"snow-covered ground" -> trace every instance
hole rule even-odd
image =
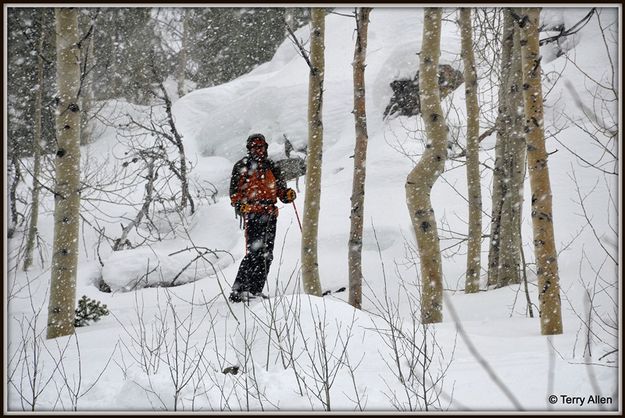
[[[198,199],[199,209],[190,218],[154,217],[163,239],[137,249],[114,252],[89,223],[118,238],[123,224],[134,217],[138,207],[93,200],[83,204],[77,294],[106,303],[111,314],[95,324],[77,330],[75,336],[50,341],[32,336],[45,331],[52,230],[53,199],[46,193],[40,220],[44,265],[39,260],[28,274],[12,268],[5,283],[7,410],[30,409],[32,372],[38,370],[37,410],[183,410],[187,411],[294,410],[388,411],[401,410],[595,411],[620,409],[619,352],[603,356],[618,346],[618,338],[620,313],[617,260],[618,178],[586,164],[610,159],[573,121],[585,120],[565,82],[569,80],[586,105],[592,108],[591,86],[583,74],[605,81],[618,61],[609,62],[596,17],[566,43],[575,65],[544,47],[545,119],[562,293],[563,335],[541,337],[538,317],[529,318],[523,287],[516,285],[469,295],[463,293],[466,246],[457,235],[466,233],[466,171],[460,163],[449,161],[431,196],[439,224],[442,240],[445,287],[444,323],[424,327],[418,324],[418,259],[404,197],[404,180],[424,146],[416,117],[381,120],[392,91],[388,83],[399,77],[413,76],[418,67],[422,22],[422,9],[380,8],[371,13],[366,73],[369,145],[368,149],[363,262],[365,284],[363,310],[359,312],[346,303],[347,291],[320,298],[303,295],[300,285],[300,232],[292,205],[280,206],[275,256],[265,291],[273,297],[267,301],[230,305],[225,301],[244,251],[244,239],[226,194],[232,164],[245,153],[245,140],[251,132],[261,132],[268,138],[270,158],[283,159],[283,134],[298,148],[306,145],[308,68],[291,41],[284,41],[271,61],[224,85],[194,91],[176,101],[173,111],[190,160],[194,187],[209,182],[217,188],[215,199]],[[322,289],[334,291],[347,285],[347,249],[353,163],[352,66],[355,20],[341,15],[327,16],[323,169],[319,238],[319,265]],[[98,141],[83,148],[84,172],[93,177],[121,179],[126,172],[117,158],[128,156],[128,139],[112,126],[98,125]],[[441,61],[462,70],[459,35],[452,10],[443,26]],[[461,87],[443,102],[450,111],[448,122],[464,144],[464,93]],[[586,8],[543,9],[543,21],[572,25],[589,12]],[[533,262],[529,182],[525,185],[523,232],[525,258]],[[617,10],[599,9],[612,55],[616,58]],[[145,180],[128,179],[115,195],[136,203],[143,197]],[[489,233],[491,171],[482,170],[483,233]],[[138,118],[143,109],[121,102],[108,102],[104,112],[110,118],[128,113]],[[495,135],[481,142],[481,162],[493,167]],[[531,302],[537,306],[536,278],[530,263],[528,277]],[[23,230],[8,243],[11,257],[23,247]],[[488,239],[483,239],[482,290],[485,286]],[[611,399],[609,404],[589,403],[591,394]],[[305,184],[295,202],[302,216]],[[186,268],[199,255],[190,246],[212,250]],[[100,278],[112,288],[111,294],[98,290]],[[174,280],[179,287],[144,287]],[[134,243],[142,242],[136,231],[128,237]],[[239,366],[237,374],[222,372],[230,366]],[[296,33],[307,40],[308,27]]]

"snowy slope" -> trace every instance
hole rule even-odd
[[[304,296],[299,285],[300,233],[292,205],[281,205],[273,264],[266,289],[274,297],[268,302],[229,306],[221,294],[229,291],[244,251],[244,239],[226,193],[232,164],[243,155],[245,140],[251,132],[262,132],[268,139],[270,157],[283,158],[283,133],[298,147],[306,144],[308,68],[292,43],[286,39],[270,62],[227,84],[191,92],[174,103],[174,114],[193,165],[192,178],[213,183],[217,188],[216,204],[203,204],[198,212],[148,248],[112,253],[106,244],[99,246],[96,233],[84,224],[77,293],[106,302],[112,314],[94,325],[77,330],[77,338],[62,338],[45,352],[41,373],[58,384],[45,386],[38,407],[45,410],[72,409],[70,389],[76,389],[76,376],[83,375],[82,391],[95,383],[77,402],[79,410],[324,410],[330,398],[332,411],[424,409],[423,400],[407,393],[397,377],[383,307],[388,299],[392,310],[417,345],[424,341],[422,327],[415,327],[418,261],[411,253],[414,243],[404,197],[404,181],[414,162],[399,149],[416,159],[424,146],[414,117],[382,121],[382,113],[391,95],[390,80],[413,75],[418,67],[422,22],[421,8],[379,8],[371,14],[366,74],[369,139],[363,260],[365,282],[363,311],[354,311],[348,304],[346,291],[322,298]],[[577,315],[587,310],[585,284],[592,287],[599,267],[602,287],[617,283],[617,271],[601,264],[607,256],[594,238],[597,234],[609,250],[614,243],[617,212],[609,203],[616,195],[616,178],[591,169],[554,140],[558,139],[592,162],[603,155],[581,130],[563,122],[559,114],[582,117],[563,81],[584,86],[581,72],[561,57],[543,63],[544,73],[563,72],[546,101],[547,149],[554,152],[549,159],[554,202],[554,218],[563,298],[564,334],[550,338],[541,336],[538,318],[527,318],[524,292],[518,285],[464,296],[465,245],[461,243],[443,254],[446,296],[443,323],[429,327],[425,343],[434,357],[430,372],[434,380],[444,369],[443,391],[432,407],[454,410],[514,410],[518,408],[487,373],[456,328],[461,325],[478,351],[525,410],[599,410],[598,404],[566,405],[559,397],[598,395],[614,398],[607,410],[619,405],[615,356],[596,361],[614,342],[609,330],[596,330],[592,367],[583,364],[585,329]],[[324,101],[324,152],[319,240],[319,267],[323,289],[334,290],[347,285],[347,250],[354,139],[352,93],[353,18],[330,14],[326,21],[326,71]],[[49,270],[39,267],[29,273],[12,273],[8,324],[9,358],[25,336],[20,322],[42,307],[36,329],[45,329]],[[467,225],[465,167],[448,161],[446,171],[434,187],[432,198],[439,226],[464,234]],[[605,76],[609,61],[600,47],[601,36],[595,19],[574,37],[574,57],[591,56],[582,69],[596,78]],[[184,273],[177,287],[128,290],[128,284],[154,266],[159,266],[156,281],[168,281],[194,257],[192,252],[181,252],[190,245],[229,252],[213,254]],[[101,139],[82,150],[84,156],[105,165],[108,156],[123,154],[127,144],[112,127],[100,127]],[[451,9],[443,28],[441,61],[462,70],[459,54],[460,40]],[[103,203],[96,209],[102,212],[101,224],[118,234],[120,219],[134,216],[130,209]],[[544,9],[543,21],[572,23],[587,13],[587,9]],[[526,183],[523,231],[525,258],[533,261],[529,187]],[[596,296],[597,315],[614,316],[615,287]],[[337,376],[327,393],[316,376],[324,352]],[[45,243],[52,243],[52,199],[47,195],[41,231]],[[464,119],[464,92],[460,87],[443,105],[459,110],[450,123]],[[490,214],[490,172],[482,171],[484,213]],[[494,136],[482,142],[481,161],[492,167]],[[594,228],[586,224],[572,177],[574,173],[586,205]],[[15,386],[8,386],[9,410],[23,409]],[[63,356],[67,380],[53,367],[65,343],[68,347]],[[124,103],[114,103],[109,114],[140,111]],[[141,200],[144,185],[137,183],[127,197],[134,202]],[[101,293],[95,285],[101,276],[113,287],[113,293]],[[532,303],[538,304],[535,274],[529,270]],[[27,376],[14,356],[8,370]],[[400,366],[406,372],[410,346],[404,346]],[[616,13],[602,12],[603,23],[616,21]],[[242,368],[236,375],[221,372],[233,364]],[[301,216],[305,194],[303,188],[296,201]],[[488,243],[483,242],[482,267],[486,266]],[[579,93],[587,104],[592,99],[580,86]],[[483,216],[484,234],[489,234],[489,217]],[[549,394],[559,396],[556,405],[548,404]],[[295,34],[308,40],[307,26]],[[452,320],[451,303],[462,322]],[[188,368],[171,373],[176,362]],[[443,248],[458,241],[442,239]]]

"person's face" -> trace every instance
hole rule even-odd
[[[259,140],[254,140],[251,145],[250,150],[251,157],[257,160],[261,160],[266,159],[267,155],[267,148],[264,142]]]

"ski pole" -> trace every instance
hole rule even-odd
[[[302,233],[302,226],[297,209],[294,201],[292,202],[294,210],[296,215],[300,230]]]
[[[242,213],[241,218],[243,222],[244,231],[245,241],[245,254],[247,257],[248,251],[248,239],[247,220],[244,213],[243,215]]]

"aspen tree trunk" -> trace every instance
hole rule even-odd
[[[506,87],[509,76],[512,55],[514,24],[512,17],[508,10],[504,9],[502,45],[500,66],[501,70],[499,91],[498,95],[499,109],[497,121],[497,138],[495,150],[495,160],[492,190],[492,201],[489,248],[487,286],[497,285],[500,252],[500,233],[502,219],[503,201],[506,190],[505,173],[505,157],[509,134],[509,111],[506,96]]]
[[[77,10],[73,8],[56,8],[56,22],[58,102],[56,129],[57,140],[55,201],[53,250],[51,270],[51,286],[48,313],[47,339],[73,334],[74,330],[75,290],[78,255],[79,211],[80,198],[79,194],[80,160],[80,110],[77,104],[80,79],[77,20]]]
[[[184,86],[187,61],[187,36],[188,38],[187,29],[188,19],[189,13],[189,9],[185,8],[183,11],[182,26],[182,37],[181,42],[182,42],[178,65],[177,77],[178,81],[177,89],[178,91],[178,97],[183,97],[185,90]]]
[[[18,225],[19,217],[16,204],[17,200],[17,190],[19,183],[22,179],[21,171],[19,167],[20,163],[17,156],[17,152],[14,152],[10,159],[10,163],[8,168],[9,180],[8,207],[10,214],[7,234],[7,238],[13,238],[14,232]]]
[[[353,184],[351,200],[350,233],[348,252],[349,289],[349,304],[358,309],[362,308],[362,245],[366,168],[366,159],[368,139],[365,91],[365,65],[367,46],[367,35],[369,19],[371,8],[359,8],[356,13],[357,36],[354,53],[353,70],[354,94],[354,111],[356,140],[354,154],[354,165]]]
[[[482,226],[481,217],[482,204],[481,199],[481,186],[479,166],[479,108],[477,94],[477,78],[473,48],[472,36],[471,9],[461,7],[459,19],[461,34],[461,53],[464,65],[464,75],[466,90],[467,130],[467,178],[468,190],[469,222],[465,293],[474,293],[479,291],[481,251],[481,230]]]
[[[311,8],[311,41],[308,110],[308,148],[306,186],[302,231],[302,279],[305,293],[321,297],[321,289],[318,265],[318,228],[320,204],[323,134],[322,110],[323,100],[323,89],[325,65],[324,50],[325,15],[324,10],[320,8]]]
[[[505,191],[502,197],[502,205],[499,238],[500,251],[498,261],[496,287],[506,286],[512,283],[517,284],[521,282],[521,258],[520,249],[521,243],[520,228],[525,172],[525,152],[526,146],[523,122],[523,113],[518,110],[523,108],[521,59],[520,34],[518,27],[513,29],[513,43],[511,53],[509,71],[505,86],[506,90],[506,107],[508,114],[505,119],[508,126],[503,166]]]
[[[15,233],[17,213],[15,205],[15,194],[14,189],[16,188],[17,178],[15,171],[15,165],[13,162],[13,158],[10,159],[7,169],[7,182],[8,186],[7,195],[7,203],[6,203],[8,211],[7,216],[7,238],[12,239]]]
[[[420,160],[407,177],[405,188],[407,204],[416,238],[419,253],[422,284],[421,289],[421,322],[426,323],[442,322],[442,269],[439,239],[434,211],[431,204],[430,193],[435,182],[443,171],[447,154],[447,128],[441,107],[437,71],[440,53],[441,20],[442,8],[425,8],[422,47],[420,58],[420,71],[419,79],[422,115],[429,142]]]
[[[527,135],[527,158],[532,196],[532,216],[535,257],[537,266],[541,328],[543,336],[563,333],[557,254],[555,243],[553,224],[552,199],[544,134],[543,119],[543,98],[542,94],[539,40],[539,8],[523,8],[521,35],[523,82],[523,95],[525,107],[525,127]]]
[[[44,24],[45,10],[40,8],[40,34],[38,46],[37,79],[38,86],[36,96],[34,122],[33,153],[33,181],[31,203],[31,211],[27,237],[24,263],[23,270],[26,271],[32,266],[33,260],[33,256],[36,240],[38,228],[38,224],[40,187],[40,159],[41,153],[40,146],[42,139],[42,120],[43,75],[43,45],[45,37]]]

